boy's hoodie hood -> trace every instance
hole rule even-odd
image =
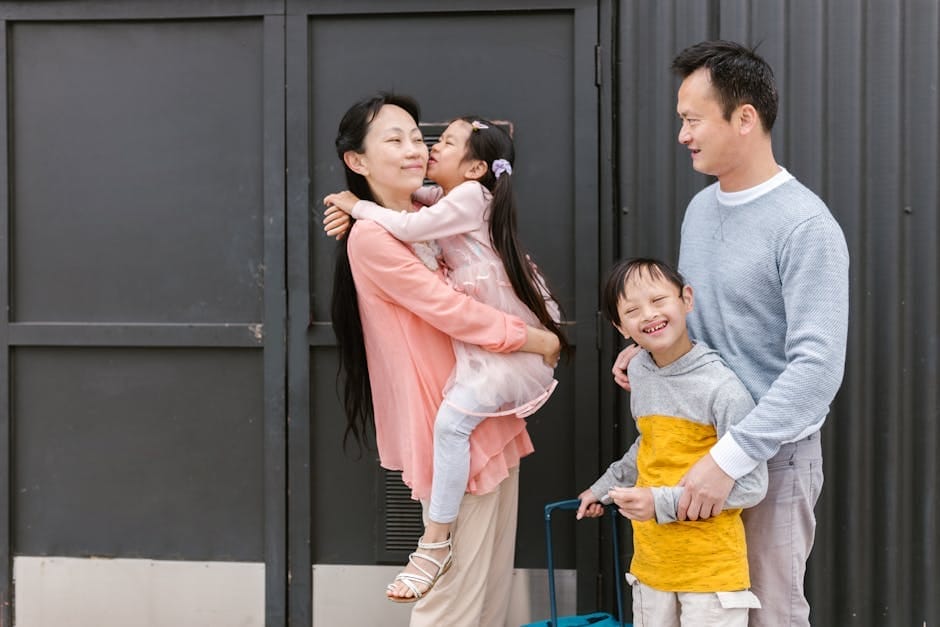
[[[681,357],[663,368],[657,366],[651,355],[645,350],[640,352],[630,363],[637,362],[636,366],[645,374],[653,373],[665,377],[689,374],[714,362],[724,363],[718,352],[702,344],[693,342],[693,346],[691,350]]]

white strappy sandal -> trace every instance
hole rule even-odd
[[[413,596],[409,597],[399,597],[387,595],[388,600],[399,603],[413,603],[420,599],[432,589],[438,580],[451,567],[453,555],[451,537],[444,541],[432,543],[426,543],[419,540],[418,545],[419,550],[433,550],[447,548],[448,552],[441,561],[429,555],[415,551],[409,555],[409,562],[421,573],[399,573],[393,582],[386,587],[387,593],[395,589],[395,582],[401,582],[411,591]],[[431,564],[436,568],[436,572],[433,574],[427,570],[417,561],[419,558]],[[423,591],[419,588],[418,584],[425,586]]]

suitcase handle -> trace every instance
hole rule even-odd
[[[557,627],[558,623],[555,588],[552,534],[551,516],[557,510],[577,510],[580,506],[580,499],[571,499],[547,504],[544,509],[546,535],[551,619],[550,627]],[[622,590],[620,560],[619,553],[619,543],[617,529],[618,508],[613,504],[604,506],[610,514],[612,537],[616,593],[617,599],[618,620],[621,626],[623,625]]]

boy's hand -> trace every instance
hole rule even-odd
[[[323,222],[324,224],[323,228],[327,236],[340,240],[345,236],[351,225],[351,219],[349,215],[335,206],[330,206],[325,210]]]
[[[632,358],[642,350],[639,346],[634,344],[626,348],[619,353],[612,368],[612,373],[615,381],[619,386],[628,391],[631,390],[629,379],[627,372],[627,367]]]
[[[587,517],[593,518],[602,516],[604,512],[604,508],[599,502],[590,489],[587,489],[578,496],[581,503],[576,515],[577,520]]]
[[[347,190],[340,192],[327,195],[323,200],[324,205],[337,207],[346,213],[351,214],[353,208],[356,203],[359,202],[359,197]]]
[[[621,515],[631,520],[638,521],[644,521],[653,519],[655,515],[655,506],[652,490],[648,488],[635,488],[616,487],[611,489],[609,493],[614,502],[618,507]]]

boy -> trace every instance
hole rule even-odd
[[[633,587],[634,624],[638,627],[668,627],[681,625],[712,626],[747,626],[748,608],[761,606],[751,591],[741,508],[753,506],[763,498],[767,484],[767,465],[761,464],[736,482],[721,514],[705,521],[678,521],[678,505],[684,488],[678,484],[685,473],[727,430],[755,406],[748,391],[715,351],[691,341],[686,326],[686,316],[693,308],[693,290],[677,272],[664,263],[650,259],[634,259],[616,264],[608,276],[603,295],[605,313],[624,338],[632,339],[643,349],[628,364],[631,384],[631,407],[640,435],[625,455],[581,495],[577,518],[600,516],[603,503],[616,502],[622,515],[633,520],[634,554],[627,580]]]

